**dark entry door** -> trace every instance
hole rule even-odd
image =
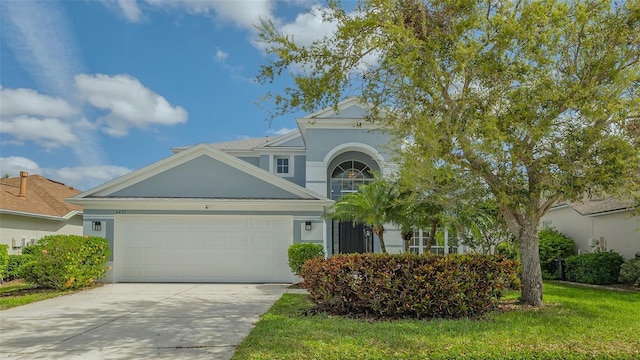
[[[364,253],[372,250],[372,240],[365,237],[365,227],[363,223],[355,223],[348,221],[344,221],[339,223],[339,249],[340,253]]]

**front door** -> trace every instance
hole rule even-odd
[[[338,226],[339,234],[339,253],[360,253],[371,252],[373,248],[373,243],[369,236],[365,236],[365,232],[366,226],[362,223],[356,223],[349,221],[341,221]]]

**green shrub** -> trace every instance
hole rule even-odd
[[[19,268],[19,272],[22,278],[27,282],[48,288],[52,288],[61,290],[84,287],[92,284],[105,274],[105,264],[109,255],[108,241],[104,238],[73,235],[51,235],[43,238],[35,245],[40,251],[34,252],[30,261]]]
[[[619,282],[632,285],[635,287],[640,287],[640,259],[632,259],[627,261],[621,266],[619,278]]]
[[[325,255],[324,250],[322,246],[318,244],[306,243],[298,243],[291,245],[288,249],[288,263],[293,273],[299,276],[303,264],[308,260],[318,257],[324,257]]]
[[[514,241],[504,241],[496,245],[495,252],[496,254],[507,258],[511,260],[516,261],[520,259],[520,253],[518,243]]]
[[[563,234],[553,229],[545,229],[538,232],[539,242],[539,251],[540,263],[543,276],[546,279],[558,279],[557,264],[556,259],[560,258],[564,259],[574,255],[574,241]]]
[[[32,260],[32,255],[18,254],[15,255],[9,255],[9,259],[6,272],[4,278],[5,281],[9,281],[14,280],[20,278],[19,271],[20,266]]]
[[[42,247],[37,244],[33,244],[35,245],[28,245],[22,248],[22,254],[25,255],[32,255],[41,251]]]
[[[8,245],[4,244],[0,244],[0,280],[4,280],[5,278],[8,263],[9,259],[8,249]]]
[[[577,282],[591,284],[600,284],[600,285],[616,283],[619,277],[621,266],[624,262],[624,258],[619,254],[615,252],[595,252],[572,256],[566,259],[566,272],[567,280]]]
[[[327,259],[318,258],[307,261],[302,268],[303,285],[307,290],[319,309],[335,314],[362,314],[379,317],[448,318],[455,318],[481,315],[495,308],[500,298],[506,290],[519,284],[516,262],[506,259],[474,254],[464,255],[452,254],[447,256],[407,254],[350,254],[333,256]]]

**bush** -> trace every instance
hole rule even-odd
[[[516,241],[504,241],[496,245],[495,252],[496,254],[507,258],[511,260],[516,261],[520,259],[520,252],[518,244]]]
[[[16,255],[9,255],[9,259],[6,272],[4,278],[5,281],[9,281],[14,280],[20,278],[19,271],[20,266],[32,260],[32,255],[18,254]]]
[[[318,244],[306,243],[297,243],[292,245],[288,249],[288,263],[291,269],[294,274],[299,276],[303,264],[308,260],[318,257],[324,257],[325,255],[324,250],[322,246]]]
[[[603,285],[616,283],[619,277],[621,266],[624,262],[624,258],[619,254],[615,252],[595,252],[572,256],[566,259],[566,270],[567,280],[577,282],[591,284],[598,284]]]
[[[0,281],[4,280],[5,278],[8,262],[9,258],[8,251],[8,245],[4,244],[0,244]]]
[[[632,259],[627,261],[621,266],[619,278],[619,282],[632,285],[635,287],[640,287],[640,259]]]
[[[28,245],[22,248],[22,255],[32,255],[41,251],[43,249],[37,244],[33,244],[35,245]]]
[[[109,255],[108,241],[104,238],[73,235],[50,235],[41,239],[37,245],[31,245],[40,251],[31,254],[32,260],[20,267],[19,272],[22,278],[27,282],[48,288],[52,288],[62,290],[82,287],[90,285],[105,274],[105,264]]]
[[[452,318],[479,316],[495,308],[501,296],[510,288],[519,284],[516,262],[502,258],[480,255],[464,255],[452,254],[447,256],[407,254],[351,254],[333,256],[327,259],[316,258],[308,261],[303,265],[301,274],[304,280],[303,284],[320,310],[340,315],[351,314],[361,314],[379,317]]]
[[[573,255],[574,255],[574,241],[563,234],[553,229],[545,229],[538,232],[539,242],[539,251],[540,263],[543,276],[546,279],[558,279],[557,263],[556,259],[560,258],[564,259]]]

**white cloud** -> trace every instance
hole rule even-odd
[[[228,57],[229,55],[229,54],[223,51],[218,49],[216,52],[216,60],[219,62],[224,63]]]
[[[78,137],[74,135],[69,124],[63,122],[56,118],[47,118],[41,119],[24,115],[20,115],[10,120],[6,119],[2,119],[2,125],[0,128],[0,133],[10,134],[20,141],[25,141],[30,140],[39,144],[43,147],[49,149],[58,147],[62,145],[69,146],[79,141]]]
[[[254,24],[257,24],[260,18],[269,19],[273,17],[273,12],[275,4],[275,0],[251,0],[229,1],[179,0],[146,0],[147,4],[160,9],[177,10],[181,10],[191,14],[198,14],[208,16],[214,16],[219,20],[232,23],[237,26],[244,29],[253,30]]]
[[[131,22],[139,22],[142,18],[142,13],[140,9],[137,4],[136,0],[117,0],[117,4],[120,9],[127,20]]]
[[[112,76],[100,74],[90,75],[80,74],[75,77],[76,86],[81,97],[97,108],[109,111],[107,115],[99,119],[103,132],[116,137],[127,135],[130,128],[136,128],[145,129],[153,125],[173,125],[186,122],[188,114],[181,106],[174,107],[163,97],[157,94],[146,87],[135,78],[129,75],[118,75]]]
[[[337,28],[337,23],[323,20],[322,12],[325,10],[317,5],[311,8],[308,12],[299,14],[293,22],[284,24],[279,27],[279,32],[292,36],[296,44],[301,45],[309,45],[314,41],[333,34]]]
[[[284,127],[286,128],[274,129],[269,129],[267,132],[267,134],[271,136],[274,135],[282,135],[287,134],[295,130],[295,129]]]
[[[49,177],[56,180],[75,187],[86,190],[92,187],[129,173],[131,170],[124,167],[112,165],[101,165],[99,166],[88,166],[66,167],[59,169],[45,169],[45,173]]]
[[[2,105],[0,108],[0,117],[7,117],[21,115],[30,115],[54,117],[66,117],[77,113],[79,111],[62,99],[41,94],[33,90],[22,88],[14,89],[2,88],[0,85],[0,97],[2,100]]]
[[[37,174],[41,174],[42,170],[37,163],[30,159],[24,157],[16,156],[10,157],[0,157],[0,176],[4,176],[8,173],[12,177],[16,177],[20,175],[20,171],[27,171],[30,175]]]
[[[50,93],[65,97],[73,93],[72,82],[73,76],[81,67],[75,41],[70,30],[70,25],[61,3],[49,1],[44,2],[26,1],[1,1],[2,23],[2,39],[9,47],[22,67],[44,88]]]

